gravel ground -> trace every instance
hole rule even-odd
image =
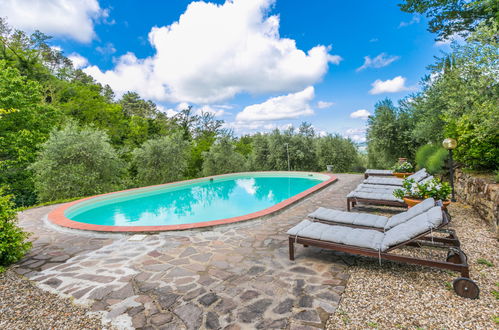
[[[33,283],[11,271],[0,274],[0,329],[102,329],[100,318],[87,316],[88,309],[74,305],[70,299],[62,299],[56,295],[42,290],[34,285]]]
[[[327,329],[405,328],[414,329],[499,329],[499,298],[491,292],[499,292],[499,243],[490,227],[473,212],[471,208],[463,204],[455,203],[449,209],[453,221],[451,225],[457,232],[463,250],[468,255],[470,267],[470,277],[480,286],[480,299],[472,300],[458,297],[450,287],[453,280],[461,275],[447,271],[399,264],[383,261],[382,267],[375,259],[352,257],[346,259],[353,265],[348,269],[351,275],[337,311],[328,321]],[[412,252],[418,255],[427,254],[428,250]],[[494,265],[485,265],[483,259]]]

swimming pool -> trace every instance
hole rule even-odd
[[[275,212],[317,190],[335,181],[335,177],[328,174],[301,172],[248,172],[216,176],[128,190],[91,197],[63,205],[50,213],[47,219],[56,224],[71,228],[88,230],[129,232],[175,230],[212,226],[257,218]]]

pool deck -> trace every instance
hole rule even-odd
[[[348,279],[347,267],[341,255],[319,249],[297,246],[295,262],[289,261],[286,231],[319,206],[346,210],[346,194],[362,181],[362,175],[337,174],[338,181],[269,218],[216,227],[210,229],[162,233],[147,235],[141,240],[133,240],[137,235],[89,233],[58,228],[46,222],[46,214],[61,205],[50,206],[27,210],[20,214],[20,225],[32,234],[33,248],[26,258],[17,264],[14,270],[34,281],[41,287],[50,291],[74,297],[76,302],[90,304],[93,311],[102,313],[104,319],[121,328],[190,329],[252,329],[257,328],[312,329],[323,328],[330,315],[336,310]]]

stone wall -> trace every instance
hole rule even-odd
[[[477,177],[467,173],[457,170],[455,174],[455,186],[456,196],[458,200],[472,206],[483,219],[493,226],[499,239],[499,184],[494,183],[489,179]]]

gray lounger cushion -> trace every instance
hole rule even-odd
[[[378,228],[383,228],[387,225],[388,217],[365,213],[348,212],[320,207],[317,210],[309,214],[308,217],[336,223],[342,223],[354,225],[364,226]]]
[[[383,185],[402,186],[404,179],[398,178],[394,178],[374,177],[369,177],[363,181],[363,183],[368,184]],[[407,179],[413,179],[417,182],[419,182],[428,176],[429,174],[427,173],[425,168],[424,168],[407,177]]]
[[[427,198],[422,202],[412,207],[406,211],[395,215],[390,218],[384,228],[386,232],[387,231],[395,226],[405,222],[412,218],[425,212],[429,210],[435,206],[435,200],[432,198]]]
[[[384,229],[386,231],[397,225],[407,221],[416,216],[427,211],[436,205],[433,198],[429,198],[406,211],[395,215],[390,218],[383,216],[366,213],[347,212],[320,207],[315,211],[308,215],[309,218],[325,221],[329,221],[333,223],[353,225]]]
[[[394,201],[398,202],[403,203],[404,201],[395,197],[391,191],[366,192],[364,191],[355,191],[355,190],[351,192],[346,196],[349,198],[369,199],[383,201]]]
[[[443,221],[442,210],[440,206],[436,206],[424,213],[420,214],[413,218],[392,228],[384,233],[384,238],[381,247],[381,251],[384,251],[390,247],[413,238],[431,229],[438,227]]]
[[[384,237],[384,233],[374,230],[350,228],[352,227],[336,226],[317,222],[313,222],[309,220],[302,220],[299,224],[288,230],[287,235],[296,236],[320,240],[341,244],[379,250],[382,241]]]
[[[413,179],[417,182],[419,182],[428,176],[430,175],[427,173],[425,168],[422,168],[422,169],[411,175],[406,178],[409,179]]]
[[[342,226],[337,226],[305,220],[288,230],[288,235],[320,240],[335,243],[376,250],[385,251],[391,247],[414,238],[432,229],[436,228],[442,223],[443,219],[442,211],[440,206],[435,206],[426,212],[418,215],[406,222],[400,224],[383,233],[379,231],[368,229],[361,229]]]
[[[385,175],[390,176],[388,175],[393,175],[393,171],[391,170],[387,170],[371,169],[367,169],[365,172],[365,174],[372,175]]]
[[[355,191],[374,192],[387,191],[392,192],[396,189],[398,189],[401,187],[385,185],[380,185],[370,184],[360,183],[355,189]]]

